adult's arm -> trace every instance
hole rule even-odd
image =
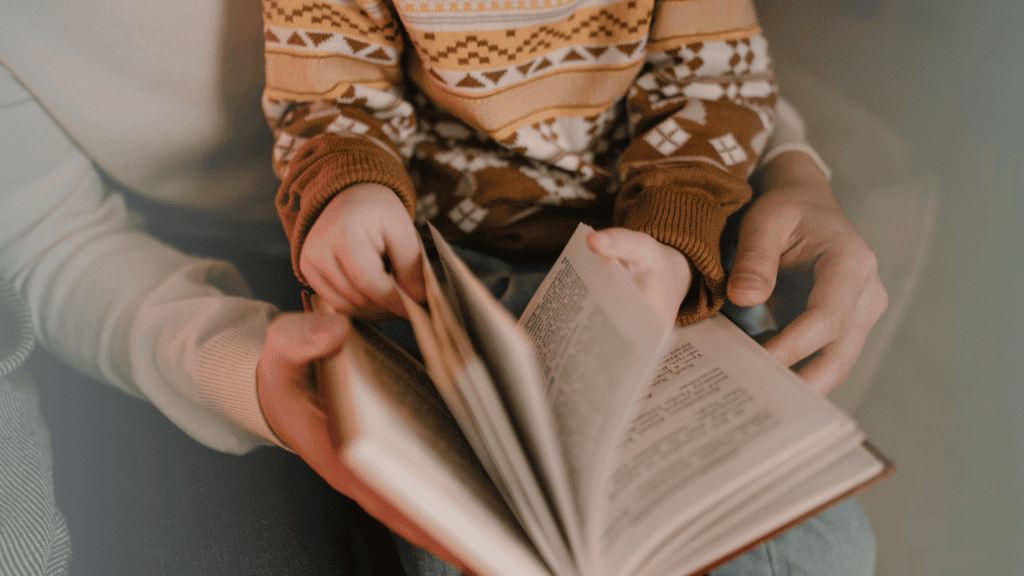
[[[226,263],[187,256],[132,226],[122,197],[107,186],[93,165],[6,67],[0,65],[0,273],[14,285],[29,308],[40,343],[57,357],[86,374],[151,402],[191,437],[215,449],[237,453],[277,441],[260,410],[256,387],[256,368],[270,320],[277,312],[271,305],[253,300],[247,286],[236,270]]]
[[[763,169],[779,156],[788,152],[798,152],[805,156],[816,165],[825,181],[830,182],[832,175],[831,170],[807,139],[806,125],[799,113],[787,100],[780,96],[776,101],[775,127],[758,162],[758,169]]]

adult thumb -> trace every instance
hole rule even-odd
[[[785,236],[776,229],[754,219],[746,218],[740,230],[736,253],[729,275],[727,287],[727,295],[730,301],[739,306],[754,306],[764,303],[774,290],[781,256],[784,249]]]
[[[305,377],[307,365],[312,361],[329,355],[338,350],[344,342],[350,327],[349,321],[345,317],[336,314],[302,313],[284,313],[274,319],[268,327],[263,360],[269,363],[280,376],[287,374],[301,379]]]

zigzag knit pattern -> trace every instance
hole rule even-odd
[[[562,247],[578,221],[622,225],[645,232],[685,252],[700,273],[700,289],[686,320],[706,316],[721,303],[725,284],[717,244],[726,217],[751,197],[746,181],[773,128],[775,89],[770,58],[749,0],[346,0],[264,0],[267,79],[263,108],[276,137],[274,163],[283,184],[276,199],[296,257],[309,226],[333,195],[356,182],[377,182],[394,188],[419,223],[430,221],[448,237],[494,251],[555,250]]]

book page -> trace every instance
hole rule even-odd
[[[453,415],[463,434],[489,476],[495,480],[495,485],[506,501],[510,499],[508,488],[502,479],[494,462],[487,450],[480,424],[475,421],[460,391],[461,387],[456,385],[457,373],[461,371],[457,366],[456,353],[452,350],[453,346],[446,338],[436,333],[431,318],[424,309],[403,291],[398,290],[412,327],[419,347],[434,385]]]
[[[705,529],[691,532],[696,536],[690,537],[684,535],[659,558],[633,570],[633,574],[656,574],[660,576],[681,576],[708,572],[711,565],[717,565],[782,528],[816,513],[821,508],[840,502],[851,493],[884,473],[885,465],[861,445],[853,445],[844,451],[836,450],[831,459],[822,459],[823,465],[818,465],[809,473],[795,474],[768,485],[762,491],[736,507]]]
[[[476,351],[467,334],[464,322],[452,308],[429,263],[423,269],[430,312],[428,316],[418,304],[404,300],[423,352],[427,367],[460,426],[471,433],[467,434],[496,485],[552,570],[557,574],[574,574],[576,564],[558,515],[554,512],[550,498],[539,481],[539,475],[526,450],[493,378],[491,368]],[[469,282],[479,282],[473,276]]]
[[[548,497],[573,554],[574,563],[578,563],[583,551],[582,525],[571,489],[564,456],[557,438],[553,417],[544,396],[544,389],[529,337],[516,325],[515,320],[477,279],[435,229],[430,228],[444,271],[468,335],[484,360],[503,403]]]
[[[534,296],[519,322],[534,342],[547,399],[552,411],[581,517],[589,524],[589,508],[618,430],[628,417],[631,401],[644,385],[646,375],[653,367],[669,328],[668,322],[659,316],[645,300],[619,264],[592,253],[584,240],[591,228],[581,225]]]
[[[615,467],[604,488],[602,543],[608,565],[622,568],[635,563],[700,516],[707,520],[712,509],[745,499],[766,484],[787,475],[830,450],[845,450],[863,440],[854,422],[814,392],[720,314],[702,322],[673,330],[672,343],[643,397],[638,400],[630,426],[619,436]]]
[[[430,382],[416,362],[363,328],[360,334],[353,333],[340,355],[324,362],[326,377],[335,393],[331,394],[342,442],[341,455],[348,465],[367,485],[482,574],[551,576],[549,571],[507,505],[499,495]],[[351,496],[360,502],[373,501],[356,493]]]

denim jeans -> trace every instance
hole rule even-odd
[[[854,499],[849,499],[764,543],[712,571],[710,576],[779,576],[783,575],[842,576],[869,576],[874,573],[875,551],[874,535],[860,506]],[[518,317],[523,311],[549,269],[551,263],[514,264],[474,251],[456,247],[458,254],[506,308]],[[454,576],[460,573],[449,564],[393,535],[399,550],[399,556],[409,576]],[[755,335],[773,327],[770,316],[762,309],[735,310],[744,321],[738,322],[742,328]],[[416,347],[410,331],[397,323],[381,328],[399,344],[411,348]]]

